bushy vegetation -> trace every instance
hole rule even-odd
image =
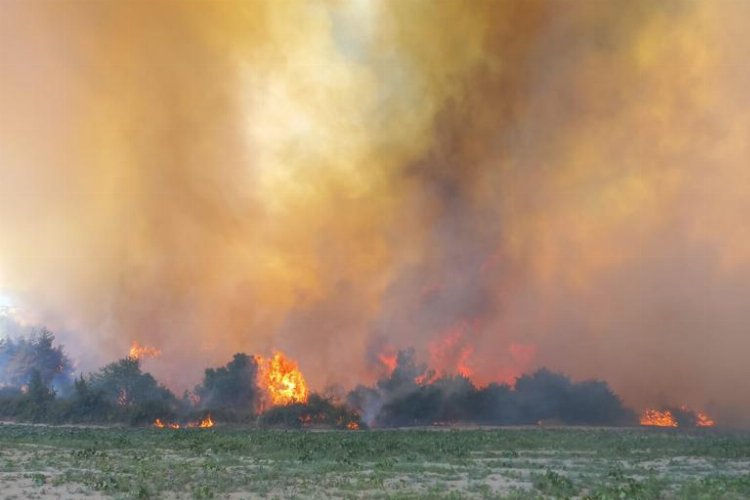
[[[35,373],[45,385],[63,387],[69,383],[72,372],[72,364],[61,346],[54,346],[55,335],[44,327],[40,330],[33,330],[29,336],[22,336],[15,338],[7,337],[0,339],[0,385],[6,387],[20,387],[28,385]]]
[[[223,367],[206,369],[202,383],[194,389],[199,408],[213,413],[216,417],[226,421],[239,422],[248,421],[253,419],[260,404],[260,397],[256,382],[258,368],[255,358],[243,353],[237,353],[229,363]]]
[[[630,424],[636,422],[634,416],[603,381],[572,382],[567,376],[543,370],[518,378],[515,385],[493,384],[478,389],[468,378],[458,376],[437,376],[424,366],[417,364],[413,350],[399,352],[395,369],[371,387],[359,386],[349,393],[344,404],[313,394],[307,402],[264,409],[262,393],[257,386],[258,368],[256,358],[239,352],[224,366],[206,369],[201,383],[180,400],[151,375],[142,371],[140,360],[128,357],[115,361],[94,372],[71,379],[71,364],[62,347],[54,345],[54,335],[45,328],[27,337],[0,340],[0,376],[4,386],[0,390],[0,416],[19,420],[62,422],[147,424],[158,418],[168,421],[202,418],[209,413],[222,422],[249,423],[275,427],[315,426],[341,428],[368,425],[384,427],[463,423],[492,424],[532,424],[547,422],[567,424],[608,425]]]
[[[85,377],[82,375],[72,383],[72,390],[66,391],[67,396],[58,398],[55,393],[44,381],[39,371],[32,368],[29,384],[6,391],[0,396],[0,412],[2,416],[22,420],[56,422],[120,423],[139,424],[153,421],[157,417],[174,416],[178,409],[178,402],[172,393],[164,387],[159,385],[150,374],[141,372],[139,360],[127,358],[108,364],[100,370]]]

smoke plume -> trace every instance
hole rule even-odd
[[[55,330],[83,370],[123,356],[134,339],[159,348],[163,357],[143,364],[176,391],[198,383],[204,366],[220,366],[236,352],[266,352],[279,347],[297,360],[313,388],[378,379],[381,356],[410,346],[440,374],[462,373],[479,384],[513,379],[542,365],[580,379],[604,379],[629,407],[687,404],[711,410],[719,421],[750,424],[750,405],[738,388],[747,380],[750,267],[748,112],[750,38],[744,26],[750,4],[733,1],[471,1],[232,1],[67,2],[9,0],[0,9],[0,295]]]

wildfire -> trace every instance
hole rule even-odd
[[[348,430],[359,430],[360,428],[359,424],[357,422],[351,421],[353,422],[349,422],[346,427],[347,427]]]
[[[155,419],[153,423],[154,427],[162,429],[167,428],[171,429],[192,428],[201,428],[199,429],[211,428],[215,426],[215,422],[214,422],[209,414],[204,418],[199,421],[195,422],[189,422],[185,424],[180,424],[176,422],[169,422],[165,423],[159,418]]]
[[[266,393],[268,399],[273,406],[280,406],[295,403],[307,403],[309,393],[307,384],[295,361],[285,357],[283,353],[277,351],[271,358],[264,358],[256,355],[256,361],[258,365],[258,384]]]
[[[155,358],[161,355],[161,351],[154,347],[142,345],[136,341],[132,341],[131,347],[129,351],[128,358],[136,360],[147,358]]]
[[[428,347],[431,358],[431,365],[438,369],[442,373],[456,373],[464,377],[469,378],[475,373],[471,366],[471,359],[474,353],[474,348],[470,341],[472,336],[478,328],[478,322],[474,321],[464,321],[459,323],[453,328],[444,333],[438,340],[431,342]]]
[[[678,424],[671,411],[667,410],[661,411],[653,409],[649,409],[644,411],[640,418],[640,424],[644,426],[669,427],[677,427]]]

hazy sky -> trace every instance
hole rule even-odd
[[[267,353],[277,347],[297,359],[314,388],[376,377],[379,354],[413,345],[421,359],[444,371],[469,370],[478,383],[505,379],[544,365],[579,378],[604,378],[632,406],[685,403],[707,409],[727,421],[750,422],[750,403],[739,390],[750,376],[746,355],[750,346],[750,196],[750,140],[748,2],[727,0],[683,1],[550,0],[510,1],[19,1],[0,4],[0,285],[28,315],[59,330],[68,351],[89,369],[125,354],[132,340],[157,346],[164,354],[145,367],[175,389],[194,384],[206,366],[225,364],[236,351]]]

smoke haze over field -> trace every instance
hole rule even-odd
[[[750,424],[750,405],[740,388],[750,376],[750,229],[749,225],[750,137],[750,38],[745,29],[750,3],[733,1],[418,1],[28,2],[10,0],[0,5],[0,294],[60,333],[69,354],[92,367],[125,354],[134,339],[160,348],[163,357],[143,364],[172,388],[193,387],[205,366],[221,366],[236,352],[267,352],[278,347],[297,359],[312,388],[374,380],[382,372],[380,355],[410,346],[437,371],[468,371],[476,382],[505,381],[542,365],[581,378],[604,378],[629,406],[683,404],[710,409],[719,421]]]

